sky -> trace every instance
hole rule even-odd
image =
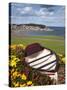
[[[31,4],[17,3],[13,3],[9,4],[9,18],[11,19],[9,19],[12,24],[27,24],[31,23],[38,24],[42,24],[47,26],[51,26],[64,27],[65,25],[64,26],[65,22],[65,6],[55,5],[50,5],[36,4]]]

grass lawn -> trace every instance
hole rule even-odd
[[[65,44],[64,37],[60,36],[28,36],[26,37],[12,37],[11,40],[11,44],[22,44],[26,46],[29,44],[36,42],[39,43],[45,47],[49,48],[53,50],[57,53],[59,53],[64,54],[65,50]]]

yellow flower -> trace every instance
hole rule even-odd
[[[11,74],[11,79],[15,79],[16,77],[20,77],[22,75],[18,72],[16,71]]]
[[[11,66],[14,67],[12,66],[16,67],[16,61],[12,61],[14,60],[10,61],[10,66]]]
[[[16,45],[22,48],[25,49],[25,46],[22,44],[21,44]]]
[[[24,80],[28,79],[27,78],[25,74],[22,74],[21,78]]]
[[[16,45],[11,45],[12,50],[13,49],[16,49]]]
[[[14,84],[15,87],[19,87],[19,82],[15,83]]]
[[[11,55],[11,60],[16,61],[17,62],[21,60],[14,55]]]
[[[26,86],[25,82],[24,84],[20,84],[20,87],[22,87]]]
[[[61,57],[64,55],[61,54],[57,54]]]
[[[18,47],[25,49],[25,46],[22,44],[14,45],[16,44],[9,46],[11,49],[16,49]]]
[[[65,58],[66,57],[62,58],[63,63],[65,63]]]
[[[12,55],[10,61],[9,60],[9,65],[13,67],[16,67],[16,63],[21,60],[18,58],[15,57],[17,56]]]
[[[16,70],[11,76],[11,79],[15,79],[17,77],[18,73]]]
[[[30,85],[32,85],[32,81],[28,81],[27,83],[28,87]]]
[[[13,74],[13,76],[17,76],[18,74],[18,72],[16,70]]]

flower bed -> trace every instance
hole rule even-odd
[[[53,84],[53,80],[49,79],[51,78],[46,75],[43,75],[39,72],[35,70],[34,70],[28,66],[27,65],[24,60],[24,52],[25,46],[21,44],[18,45],[12,45],[8,48],[10,48],[9,52],[10,50],[9,61],[9,86],[12,87],[20,87],[29,86],[44,85],[52,85]],[[61,63],[65,64],[64,57],[64,55],[58,54],[60,59],[59,63],[61,64]]]

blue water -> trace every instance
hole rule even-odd
[[[61,36],[65,36],[65,27],[48,27],[54,31],[32,31],[26,32],[27,35],[32,36],[43,36],[50,35]]]

